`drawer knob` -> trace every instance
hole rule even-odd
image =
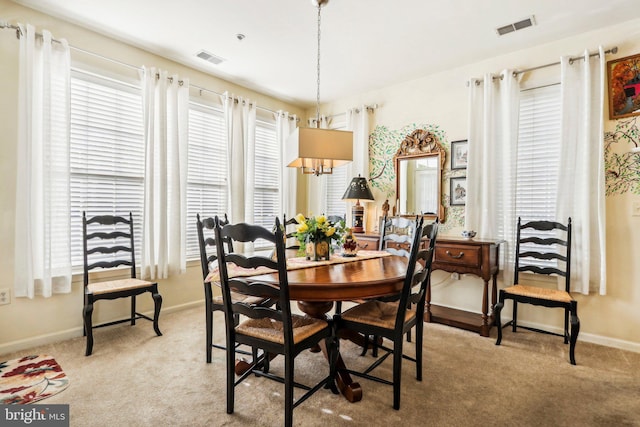
[[[455,259],[459,259],[463,257],[464,256],[464,252],[460,252],[458,255],[454,255],[448,250],[447,249],[446,254]]]

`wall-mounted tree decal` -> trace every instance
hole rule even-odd
[[[629,192],[640,195],[640,130],[637,125],[637,117],[618,120],[614,131],[609,132],[605,132],[604,138],[605,142],[605,168],[606,174],[605,179],[607,196],[623,194]],[[617,146],[618,143],[625,144],[624,147]],[[618,148],[614,151],[614,147]]]

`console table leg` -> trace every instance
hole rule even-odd
[[[482,324],[480,333],[482,337],[483,336],[488,337],[490,329],[488,319],[488,288],[489,284],[488,280],[484,280],[483,296],[482,305]]]

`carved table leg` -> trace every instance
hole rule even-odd
[[[351,402],[356,402],[362,400],[362,390],[359,383],[354,382],[347,370],[343,360],[340,354],[338,354],[336,364],[336,382],[340,391],[347,400]],[[326,320],[327,318],[326,314],[332,307],[334,303],[328,302],[311,302],[299,301],[298,306],[300,310],[311,317]],[[323,344],[321,348],[325,356],[328,359],[326,348]]]

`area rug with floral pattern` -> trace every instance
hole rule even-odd
[[[52,356],[44,355],[33,355],[6,361],[0,361],[0,404],[22,404],[33,403],[59,393],[68,387],[69,381],[62,369]]]

